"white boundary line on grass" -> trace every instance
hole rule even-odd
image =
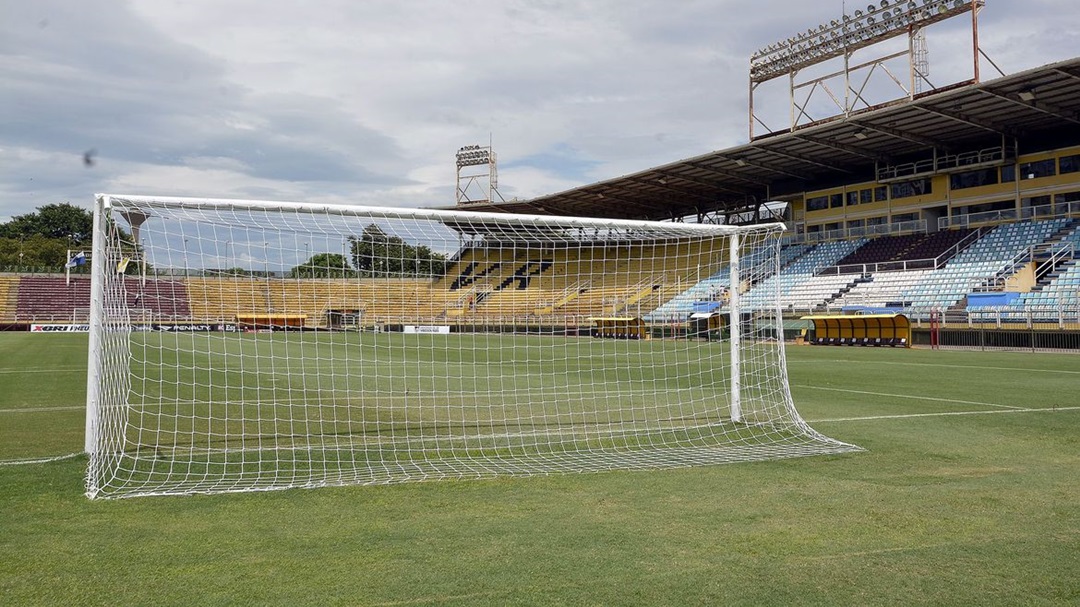
[[[28,465],[33,464],[40,464],[75,458],[83,454],[81,452],[77,452],[64,455],[40,458],[28,459],[0,460],[0,466]]]
[[[27,369],[0,369],[0,374],[14,374],[47,373],[85,371],[85,367],[66,367],[64,368],[49,368]]]
[[[1029,408],[989,403],[924,396],[882,393],[867,391],[804,385],[793,385],[792,388],[801,389],[808,389],[839,392],[865,395],[928,401],[960,404],[982,406],[1018,410],[1027,410]]]
[[[855,417],[806,420],[808,424],[843,422],[917,418],[928,417],[959,416],[1001,414],[1056,412],[1065,412],[1080,411],[1080,407],[1059,407],[1055,408],[1021,409],[977,411],[944,412],[911,414],[901,414]]]
[[[79,406],[65,406],[43,407],[18,408],[14,409],[0,409],[0,414],[5,413],[29,413],[46,412],[69,411],[76,411],[85,410],[85,405]]]

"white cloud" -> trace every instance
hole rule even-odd
[[[759,47],[840,15],[840,4],[761,0],[750,10],[734,0],[597,0],[586,2],[547,0],[380,1],[186,0],[85,1],[3,2],[0,28],[0,216],[23,213],[48,202],[87,200],[96,191],[255,197],[414,206],[451,205],[454,195],[453,153],[459,146],[493,139],[501,161],[500,183],[504,196],[533,197],[741,143],[747,138],[746,81],[749,55]],[[1070,57],[1079,47],[1080,17],[1067,0],[1043,0],[1021,3],[993,0],[981,14],[983,48],[1010,72]],[[970,40],[962,22],[930,32],[933,75],[946,82],[970,67]],[[80,163],[83,150],[97,149],[99,162],[89,170]],[[786,108],[775,109],[782,127]]]

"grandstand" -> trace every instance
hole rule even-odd
[[[302,315],[306,328],[328,327],[347,315],[361,327],[410,322],[453,324],[528,322],[543,327],[577,327],[593,316],[630,315],[657,324],[685,323],[694,310],[724,308],[724,295],[736,288],[747,310],[762,306],[768,289],[780,288],[782,308],[791,321],[812,313],[900,312],[913,319],[913,341],[924,344],[931,317],[962,330],[981,322],[1024,331],[1045,322],[1060,330],[1080,329],[1080,257],[1080,57],[989,81],[972,81],[757,137],[747,144],[530,200],[467,202],[468,210],[729,223],[784,221],[789,229],[776,270],[732,286],[729,273],[714,257],[695,268],[661,244],[600,244],[592,253],[553,245],[504,248],[494,241],[465,240],[447,268],[432,278],[297,279],[271,273],[253,290],[243,281],[200,269],[159,267],[155,275],[133,280],[126,286],[135,316],[173,322],[232,322],[243,314]],[[77,322],[89,305],[87,279],[7,275],[0,280],[0,317],[9,323]]]
[[[657,325],[684,324],[696,310],[724,308],[731,278],[726,268],[705,277],[684,261],[695,256],[674,256],[662,246],[634,245],[615,256],[613,250],[538,249],[509,258],[501,248],[463,251],[442,277],[426,278],[301,279],[267,276],[252,290],[250,280],[218,276],[128,278],[124,284],[131,318],[148,322],[233,323],[241,317],[270,314],[300,317],[307,328],[333,327],[335,315],[354,314],[359,327],[427,323],[456,324],[532,324],[576,329],[593,317],[628,314]],[[787,243],[781,250],[778,272],[739,284],[743,304],[749,311],[764,305],[770,289],[779,288],[781,307],[792,317],[822,312],[887,310],[925,321],[934,310],[964,315],[966,320],[1019,322],[1036,315],[1039,320],[1063,317],[1075,322],[1080,276],[1075,250],[1080,249],[1080,219],[1058,217],[1044,220],[1002,223],[978,228],[962,227],[934,232]],[[83,323],[89,308],[89,280],[56,276],[4,276],[0,282],[0,316],[8,323]],[[1010,299],[990,307],[969,300],[969,295],[1022,288]],[[1027,273],[1033,278],[1021,286],[1015,277]]]
[[[983,330],[976,323],[992,320],[999,329],[1029,331],[1048,323],[1058,330],[1080,330],[1080,306],[1077,287],[1080,203],[1080,57],[988,81],[975,80],[894,101],[852,110],[835,117],[770,133],[742,145],[530,200],[472,205],[476,210],[663,219],[685,217],[692,221],[727,223],[783,220],[790,229],[778,272],[756,284],[738,284],[745,306],[761,305],[764,289],[779,285],[784,311],[792,318],[815,312],[854,313],[884,309],[909,315],[915,321],[913,340],[926,344],[931,316],[960,330]],[[682,322],[718,290],[732,288],[723,270],[687,286],[643,316],[655,323]]]

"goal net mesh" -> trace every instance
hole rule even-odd
[[[440,479],[683,467],[858,451],[857,447],[822,436],[807,425],[793,406],[788,386],[778,292],[764,305],[740,306],[740,295],[779,271],[780,225],[744,227],[222,200],[98,196],[95,230],[87,425],[87,494],[94,497],[231,492]]]

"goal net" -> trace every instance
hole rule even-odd
[[[780,225],[746,227],[248,201],[101,195],[96,200],[86,434],[90,498],[247,491],[440,479],[683,467],[848,452],[859,448],[815,433],[797,413],[789,393],[778,294],[740,304],[741,295],[779,270]]]

